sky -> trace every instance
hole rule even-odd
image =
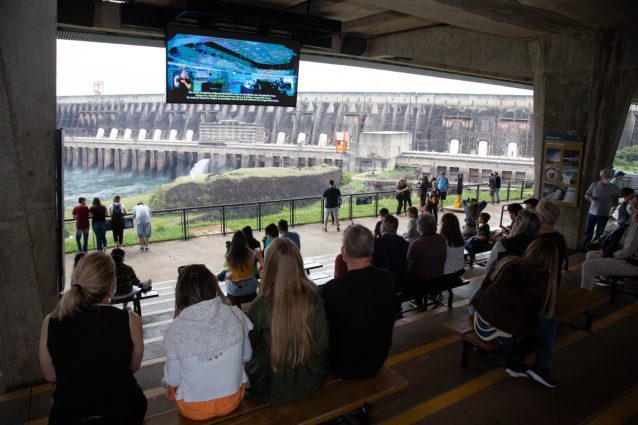
[[[164,94],[165,52],[162,48],[64,40],[57,40],[57,96],[93,95],[93,81],[103,81],[103,95],[136,94]],[[357,91],[370,92],[444,93],[533,95],[530,90],[408,73],[401,73],[392,71],[305,61],[302,54],[299,73],[299,92],[353,92]]]

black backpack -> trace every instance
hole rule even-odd
[[[614,252],[620,249],[620,241],[624,233],[628,227],[628,225],[626,225],[616,229],[610,234],[602,241],[602,245],[603,257],[613,257]]]
[[[112,217],[112,221],[116,223],[123,223],[124,219],[124,217],[121,204],[114,204],[113,207],[111,217]]]

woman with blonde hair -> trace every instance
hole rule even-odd
[[[556,245],[548,239],[538,238],[532,242],[521,257],[509,256],[498,263],[495,269],[489,273],[471,302],[476,309],[474,320],[475,331],[482,339],[500,346],[513,346],[512,360],[507,366],[506,372],[513,377],[529,376],[547,387],[553,388],[556,384],[549,371],[548,366],[556,331],[556,318],[554,312],[557,295],[557,277],[560,264]],[[525,364],[524,358],[536,348],[535,364],[530,368]]]
[[[77,424],[90,422],[97,424],[142,424],[146,412],[147,401],[133,374],[139,370],[143,355],[143,330],[138,314],[109,305],[109,298],[115,291],[116,280],[115,265],[110,257],[102,253],[90,253],[81,258],[73,271],[70,289],[65,292],[55,309],[43,321],[40,338],[39,357],[45,380],[55,383],[49,424]]]
[[[176,286],[174,319],[166,331],[164,337],[167,359],[164,369],[164,378],[168,387],[168,398],[176,403],[178,411],[187,418],[201,420],[223,415],[235,410],[243,398],[248,378],[244,371],[244,365],[251,358],[252,352],[247,333],[252,329],[252,325],[246,316],[239,309],[231,307],[220,289],[216,278],[211,271],[202,264],[193,264],[180,267]]]
[[[490,273],[494,269],[498,262],[509,255],[522,256],[532,241],[540,235],[541,223],[541,218],[537,213],[528,209],[519,212],[514,221],[509,237],[497,241],[491,251],[486,266],[486,273]]]
[[[248,311],[248,316],[255,327],[250,333],[250,340],[254,351],[252,360],[245,366],[252,386],[247,391],[255,398],[269,402],[285,402],[300,399],[318,390],[322,385],[326,373],[328,342],[328,326],[323,302],[313,282],[309,280],[303,268],[303,261],[299,251],[293,242],[284,238],[277,238],[269,246],[261,282],[261,292]]]

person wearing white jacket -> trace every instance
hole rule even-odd
[[[164,336],[167,359],[164,370],[164,379],[168,387],[168,398],[175,401],[178,410],[183,416],[196,420],[202,420],[229,413],[237,407],[243,398],[248,378],[244,371],[244,365],[252,358],[252,350],[248,336],[249,331],[253,328],[252,323],[238,308],[230,306],[220,289],[216,278],[204,265],[195,264],[180,267],[176,288],[175,320],[170,324]]]

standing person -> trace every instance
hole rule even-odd
[[[495,177],[494,173],[490,173],[489,179],[488,180],[489,194],[491,199],[491,203],[494,204],[495,202]]]
[[[138,237],[140,241],[140,249],[144,251],[149,251],[149,246],[151,235],[151,212],[149,207],[145,205],[140,201],[137,206],[133,208],[133,218],[135,222],[137,229]]]
[[[441,193],[438,189],[438,185],[436,181],[433,181],[431,189],[428,193],[427,196],[426,211],[430,213],[434,216],[435,221],[438,223],[438,206],[441,197]]]
[[[397,183],[396,188],[397,211],[397,216],[400,215],[402,210],[405,212],[407,211],[407,202],[406,193],[408,192],[409,188],[408,184],[406,179],[400,178]],[[409,198],[409,192],[408,195]]]
[[[556,245],[551,240],[539,238],[530,245],[521,257],[512,256],[501,261],[493,272],[489,272],[481,287],[471,302],[476,311],[474,318],[474,329],[481,339],[499,346],[510,347],[518,342],[505,371],[512,377],[531,377],[536,381],[549,388],[554,388],[556,383],[549,370],[549,362],[556,333],[556,317],[554,312],[557,295],[557,277],[560,270]],[[525,357],[535,349],[535,364],[530,368],[525,362]]]
[[[444,201],[445,201],[449,185],[449,181],[447,177],[445,172],[440,172],[440,176],[437,180],[437,188],[439,192],[439,210],[444,211],[443,206],[444,208]]]
[[[125,207],[120,202],[121,199],[119,195],[116,195],[113,199],[113,203],[108,207],[109,213],[111,217],[111,227],[116,248],[120,248],[123,244],[124,216],[127,212]]]
[[[248,316],[254,326],[249,335],[254,355],[245,367],[251,383],[248,391],[252,396],[262,401],[275,403],[298,400],[320,389],[325,378],[329,337],[324,304],[315,284],[308,279],[303,268],[303,261],[300,253],[292,241],[279,237],[270,245],[264,268],[260,294],[250,306]]]
[[[465,240],[469,238],[477,233],[477,221],[483,209],[488,205],[486,201],[479,202],[473,198],[469,200],[462,200],[462,204],[465,214],[465,223],[462,230],[462,234]]]
[[[89,210],[89,215],[92,220],[92,227],[96,238],[97,250],[100,251],[104,251],[107,249],[106,230],[106,218],[108,215],[108,209],[103,205],[98,197],[94,197],[92,202],[92,206]]]
[[[73,217],[76,221],[76,240],[79,253],[80,252],[88,252],[88,241],[90,224],[89,221],[89,209],[86,203],[86,198],[80,197],[78,200],[78,204],[73,208],[72,213]],[[81,246],[81,239],[83,236],[83,243]]]
[[[167,355],[167,360],[164,369],[164,378],[168,386],[168,398],[176,403],[177,409],[183,416],[195,420],[202,420],[227,414],[236,409],[243,398],[248,379],[243,366],[251,359],[252,351],[248,335],[253,326],[241,310],[231,307],[220,289],[216,277],[203,265],[197,264],[180,267],[176,286],[174,319],[164,334],[164,343]]]
[[[55,383],[49,421],[50,425],[91,423],[110,424],[142,424],[146,413],[147,401],[134,376],[140,367],[144,349],[141,319],[136,313],[109,305],[109,298],[115,290],[115,267],[110,257],[102,253],[92,253],[84,256],[73,270],[70,289],[66,291],[51,314],[46,316],[41,327],[39,354],[41,369],[46,380]]]
[[[525,209],[533,210],[534,211],[539,203],[539,200],[535,198],[532,197],[524,200],[523,203]]]
[[[502,184],[501,178],[498,173],[499,172],[494,172],[494,197],[497,204],[501,203],[500,202],[500,194],[501,182]]]
[[[300,238],[299,234],[293,231],[289,231],[288,223],[285,219],[280,219],[278,223],[278,230],[281,237],[289,239],[294,242],[297,247],[301,250]]]
[[[582,250],[586,251],[594,233],[594,227],[596,231],[594,240],[597,240],[603,233],[609,218],[612,205],[616,203],[620,192],[617,186],[611,183],[611,179],[612,175],[610,169],[604,169],[600,171],[600,181],[592,183],[587,190],[584,196],[586,200],[590,202],[590,207],[588,213],[586,224],[581,246]]]
[[[373,251],[376,244],[372,232],[364,226],[356,224],[345,229],[341,251],[349,271],[339,278],[329,281],[322,287],[321,292],[324,301],[329,328],[330,341],[328,355],[329,371],[341,379],[369,379],[375,377],[387,359],[392,340],[396,309],[395,287],[392,276],[389,271],[375,267],[372,262]],[[393,219],[394,239],[397,243],[406,244],[396,233],[398,222],[394,216],[387,216],[382,227]],[[380,238],[377,242],[392,235],[388,234]]]
[[[242,231],[236,231],[233,235],[230,245],[225,257],[228,267],[228,271],[225,276],[227,294],[231,296],[239,297],[251,295],[256,293],[258,284],[254,274],[254,251],[249,248],[247,242],[246,237]]]
[[[339,205],[341,197],[341,192],[336,186],[334,180],[329,180],[329,186],[324,192],[322,196],[325,200],[324,211],[324,232],[327,232],[327,228],[328,218],[332,212],[332,214],[336,221],[337,231],[340,231],[339,212]]]
[[[419,184],[420,192],[420,207],[425,207],[427,200],[427,194],[431,186],[426,175],[423,175],[421,179]]]

